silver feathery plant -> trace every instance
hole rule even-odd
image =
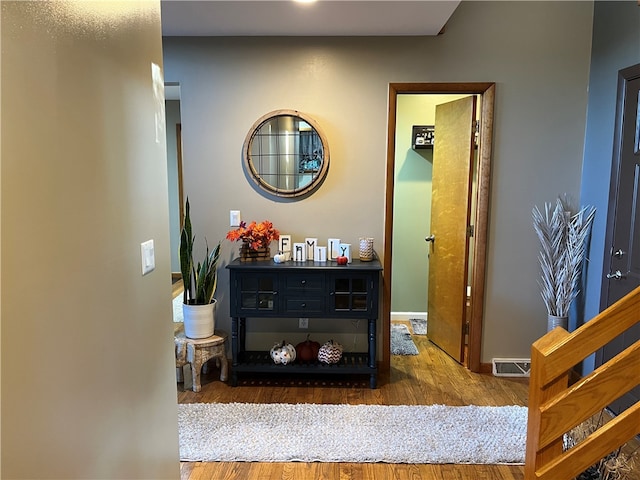
[[[537,206],[532,210],[533,225],[540,242],[541,249],[538,256],[541,269],[541,276],[539,283],[541,290],[541,295],[547,309],[548,314],[560,317],[568,316],[570,305],[580,291],[578,287],[583,263],[586,253],[587,240],[595,214],[595,208],[588,206],[581,209],[576,213],[572,214],[566,198],[557,198],[555,206],[548,202],[544,203],[544,214]]]

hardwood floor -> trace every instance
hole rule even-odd
[[[369,390],[367,378],[350,381],[328,379],[315,382],[304,379],[289,382],[282,379],[248,378],[235,388],[219,381],[219,371],[214,368],[201,376],[202,390],[196,393],[178,384],[178,403],[212,402],[297,403],[415,405],[443,404],[452,405],[527,405],[528,379],[501,378],[472,373],[460,366],[436,347],[422,334],[413,338],[420,353],[416,356],[392,356],[390,373],[380,375],[378,389]],[[402,479],[423,480],[453,480],[457,479],[492,480],[523,480],[523,466],[501,465],[455,465],[359,463],[285,463],[181,462],[181,480],[237,479],[328,480]]]

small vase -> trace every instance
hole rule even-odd
[[[561,316],[563,317],[548,314],[547,331],[550,331],[559,326],[566,330],[568,329],[568,316]]]
[[[373,244],[374,238],[365,238],[361,237],[359,240],[359,259],[362,261],[373,261]]]

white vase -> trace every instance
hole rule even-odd
[[[206,305],[191,305],[183,304],[184,329],[186,337],[194,339],[208,338],[213,335],[215,323],[215,308],[218,300],[213,299],[211,303]]]
[[[567,330],[568,328],[568,317],[565,316],[561,317],[549,314],[548,316],[547,331],[550,331],[559,326]]]

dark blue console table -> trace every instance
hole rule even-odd
[[[349,265],[338,265],[334,262],[319,263],[314,261],[275,263],[271,260],[246,262],[237,259],[227,266],[230,271],[230,312],[232,319],[232,385],[237,385],[238,374],[245,373],[312,374],[329,374],[342,375],[369,374],[371,388],[376,388],[377,380],[376,347],[376,324],[378,316],[379,290],[382,267],[378,260],[366,262],[354,259]],[[246,341],[246,324],[248,317],[262,320],[270,318],[301,318],[367,319],[368,328],[368,352],[344,352],[339,364],[328,365],[317,362],[308,364],[297,362],[287,365],[275,365],[271,359],[268,351],[247,351],[245,347]]]

